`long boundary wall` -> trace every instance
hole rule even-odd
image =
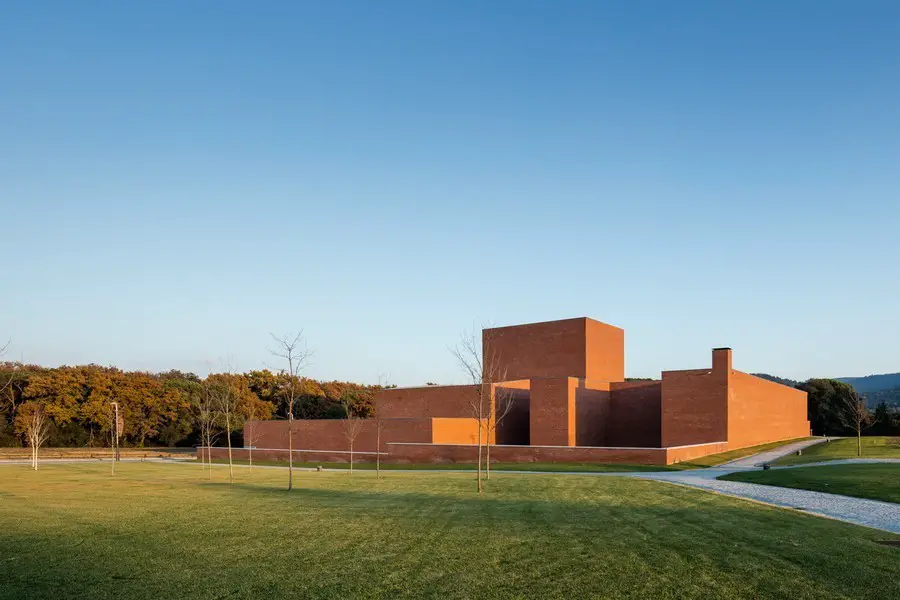
[[[728,437],[729,445],[732,449],[757,445],[780,440],[810,436],[810,426],[807,417],[807,396],[805,392],[762,379],[739,371],[731,371],[728,404]]]
[[[666,448],[592,447],[564,446],[525,446],[491,445],[491,461],[502,462],[531,463],[617,463],[663,466],[725,451],[729,448],[726,442]],[[469,444],[389,443],[381,454],[381,462],[395,464],[433,464],[474,463],[477,459],[477,446]],[[295,450],[293,455],[296,462],[349,462],[349,450]],[[288,451],[276,448],[255,448],[252,452],[254,460],[287,461]],[[207,453],[215,460],[227,459],[228,448],[215,447],[210,449],[197,448],[197,457]],[[374,462],[376,453],[354,450],[354,461],[365,462]],[[250,455],[248,448],[232,448],[233,459],[246,461]]]

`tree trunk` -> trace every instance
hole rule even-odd
[[[229,482],[233,484],[233,470],[232,453],[232,449],[230,433],[230,415],[226,413],[226,435],[228,443],[228,449],[229,471]]]
[[[212,481],[211,480],[211,471],[212,473],[211,466],[211,431],[207,430],[207,448],[208,476],[208,480]]]
[[[252,448],[253,446],[252,439],[249,448],[249,473],[252,474]]]
[[[477,491],[480,495],[483,491],[482,472],[482,432],[481,419],[480,416],[478,420],[477,449]]]
[[[293,488],[293,470],[292,457],[293,449],[292,444],[293,422],[293,416],[292,411],[289,415],[289,436],[289,478],[288,491],[291,491]]]
[[[353,441],[351,440],[349,445],[350,449],[349,460],[349,472],[352,476],[353,470]]]
[[[486,433],[486,450],[485,473],[485,477],[488,481],[490,478],[490,467],[491,463],[490,454],[491,443],[490,436],[490,425],[487,426]]]
[[[858,442],[857,446],[858,453],[858,457],[861,457],[861,427],[857,426],[857,438]]]
[[[380,443],[381,425],[380,420],[376,425],[376,479],[380,479]]]

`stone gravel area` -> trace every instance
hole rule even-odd
[[[731,473],[750,470],[757,470],[759,466],[819,441],[813,440],[784,446],[775,450],[740,459],[718,467],[679,472],[635,473],[628,475],[637,478],[674,483],[787,508],[794,509],[855,524],[900,534],[900,504],[850,497],[807,490],[777,487],[743,482],[719,480],[718,477]],[[898,462],[890,459],[848,459],[818,464]],[[813,465],[798,465],[784,468],[797,468]]]

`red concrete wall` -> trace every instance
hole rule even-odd
[[[586,377],[586,334],[584,318],[573,319],[486,329],[482,333],[483,352],[486,374],[492,374],[490,381],[499,381],[551,377]]]
[[[605,382],[599,382],[587,380],[578,380],[575,389],[575,446],[607,446],[612,444],[607,443],[607,427],[610,415],[610,384]]]
[[[665,448],[666,460],[665,464],[673,464],[690,460],[713,454],[724,452],[731,449],[729,444],[725,443],[715,443],[711,444],[705,444],[681,447],[669,448]]]
[[[446,418],[459,418],[472,417],[471,400],[475,393],[472,385],[463,386],[430,386],[410,388],[399,388],[380,390],[376,395],[375,404],[377,413],[382,419],[435,417]]]
[[[590,379],[611,382],[620,382],[625,380],[625,361],[624,330],[592,319],[585,319],[586,333],[586,368],[584,377]]]
[[[728,450],[727,444],[709,444],[679,448],[642,449],[618,448],[516,446],[491,446],[492,462],[516,462],[520,463],[539,462],[562,463],[620,463],[654,465],[672,464]],[[410,464],[475,463],[477,455],[477,447],[472,445],[445,445],[393,443],[386,445],[382,452],[381,460],[386,463]],[[345,462],[349,461],[349,452],[345,450],[322,451],[298,450],[294,452],[294,461],[308,463]],[[264,460],[286,461],[287,452],[255,449],[253,453],[253,461]],[[374,462],[375,454],[354,449],[354,462]],[[227,448],[217,447],[209,450],[213,459],[227,459]],[[247,449],[233,448],[233,457],[237,460],[245,460],[249,457]],[[198,449],[197,458],[202,453],[206,454],[207,449]]]
[[[294,462],[309,463],[328,463],[332,462],[343,463],[349,462],[350,455],[349,450],[316,451],[310,450],[294,450],[293,455]],[[288,459],[288,452],[284,450],[260,449],[252,449],[252,459],[254,463],[258,461],[282,461],[286,463]],[[358,451],[354,445],[353,462],[374,462],[376,457],[374,452]],[[213,460],[228,460],[228,448],[214,447],[209,452]],[[249,449],[243,448],[232,448],[232,455],[234,460],[247,460],[251,458]],[[205,459],[207,449],[198,449],[196,456],[199,460],[201,451]],[[387,462],[387,454],[383,449],[382,454],[382,460]]]
[[[349,442],[346,434],[347,428],[347,420],[294,420],[293,425],[293,448],[300,450],[349,450]],[[382,420],[381,444],[383,449],[387,442],[415,442],[430,443],[433,438],[433,425],[430,417],[420,419],[402,419]],[[272,421],[251,421],[244,428],[245,446],[249,444],[253,435],[252,444],[255,448],[267,449],[288,449],[288,420],[274,420]],[[372,419],[362,420],[361,428],[354,442],[354,450],[367,451],[374,451],[376,444],[376,421]]]
[[[727,441],[727,417],[728,377],[726,373],[717,373],[709,369],[663,372],[661,387],[661,446],[676,446]]]
[[[662,407],[662,381],[636,381],[634,382],[620,382],[610,384],[611,395],[610,410],[606,432],[606,445],[615,446],[661,447]]]
[[[491,381],[553,377],[572,377],[593,379],[603,381],[622,381],[624,377],[624,330],[592,319],[577,318],[564,320],[487,329],[482,333],[483,353],[486,363],[486,371]]]
[[[667,458],[665,449],[596,448],[575,447],[507,446],[491,446],[491,462],[513,462],[526,463],[530,462],[589,463],[620,463],[665,465]],[[388,450],[388,461],[396,463],[474,463],[477,459],[477,447],[462,445],[443,445],[391,444]]]
[[[811,432],[807,417],[807,396],[805,392],[772,382],[738,371],[732,371],[728,406],[728,437],[729,447],[733,449],[781,440],[808,436]]]
[[[550,446],[576,446],[576,428],[575,391],[578,380],[574,378],[557,378],[533,379],[531,383],[530,400],[530,444]]]
[[[473,418],[433,418],[432,423],[432,442],[436,444],[478,444],[478,421]],[[483,444],[489,440],[493,443],[494,432],[487,427],[487,423],[483,423],[481,434]]]

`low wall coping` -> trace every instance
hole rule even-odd
[[[311,453],[350,454],[350,450],[323,450],[301,449],[296,449],[290,450],[286,448],[270,448],[248,447],[232,447],[232,451],[246,451],[253,450],[274,452],[272,451],[285,452],[302,452]],[[209,449],[227,451],[229,447],[225,446],[214,447],[198,446],[195,448],[205,450]],[[354,455],[358,454],[375,455],[379,454],[384,455],[389,454],[385,452],[359,451],[353,451]]]
[[[661,447],[630,447],[626,446],[614,447],[586,446],[561,446],[537,445],[490,444],[495,448],[499,447],[520,448],[551,448],[560,449],[564,448],[575,449],[619,450],[659,451],[715,445],[728,443],[724,441],[719,441],[677,446]],[[436,443],[410,442],[386,442],[386,445],[438,446],[472,446],[476,448],[477,444],[458,444]]]

